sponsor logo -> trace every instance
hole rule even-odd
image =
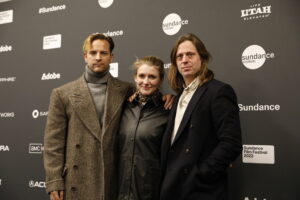
[[[111,6],[113,4],[113,0],[98,0],[99,5],[103,8],[107,8]]]
[[[275,164],[274,147],[274,145],[252,145],[246,144],[248,145],[243,145],[243,156],[242,154],[243,159],[243,163],[249,163],[268,164]]]
[[[43,38],[43,50],[53,49],[57,48],[61,48],[61,36],[62,38],[61,34],[55,34],[57,35],[53,35],[45,36]]]
[[[104,33],[103,34],[107,36],[113,37],[118,36],[123,36],[124,35],[124,31],[122,30],[118,30],[116,31],[108,31]]]
[[[254,198],[245,197],[244,200],[267,200],[267,198],[262,198],[252,197]]]
[[[249,45],[243,52],[241,58],[243,65],[247,68],[252,70],[260,68],[264,63],[265,63],[266,59],[272,59],[276,56],[275,55],[274,53],[266,53],[264,49],[261,46],[257,45]]]
[[[261,104],[258,103],[254,105],[248,105],[238,104],[240,112],[241,111],[279,111],[280,109],[280,105],[278,104],[269,104],[271,105]]]
[[[8,1],[12,1],[10,0],[0,0],[0,3],[7,2]]]
[[[164,19],[162,23],[162,28],[165,33],[165,34],[170,35],[174,35],[179,32],[179,31],[183,25],[187,25],[188,24],[188,20],[182,20],[180,16],[179,15],[175,13],[170,13],[172,14],[167,15]]]
[[[8,11],[4,11],[0,12],[0,24],[12,23],[13,21],[13,10],[6,10]]]
[[[0,77],[0,82],[15,82],[16,81],[16,77],[2,77],[1,79]]]
[[[16,115],[15,114],[14,112],[2,112],[4,113],[0,113],[0,118],[12,118]]]
[[[9,146],[7,145],[0,145],[0,151],[10,151]]]
[[[164,68],[167,69],[169,69],[171,65],[171,63],[166,63],[165,65],[164,63]]]
[[[33,109],[32,116],[34,119],[35,119],[39,117],[43,117],[48,115],[48,111],[38,111],[36,108],[34,111]]]
[[[251,20],[265,18],[269,17],[271,13],[271,5],[267,6],[261,6],[261,4],[253,4],[255,5],[251,5],[250,8],[242,10],[241,11],[241,18],[244,20]]]
[[[45,188],[46,186],[45,187],[45,182],[43,181],[36,181],[30,180],[29,183],[29,187],[32,188]]]
[[[47,80],[60,79],[61,78],[61,74],[60,73],[56,73],[55,72],[51,73],[46,73],[48,74],[44,73],[43,74],[41,78],[41,80]]]
[[[113,77],[118,77],[118,63],[117,62],[115,63],[110,63],[110,72]]]
[[[52,12],[64,10],[66,9],[66,5],[63,4],[63,5],[54,6],[46,8],[45,7],[39,8],[39,14],[42,14]]]
[[[13,49],[12,46],[8,45],[1,45],[0,48],[0,53],[5,52],[13,51],[11,50]]]
[[[41,154],[43,152],[44,148],[45,147],[41,144],[43,143],[30,143],[29,146],[29,154]]]

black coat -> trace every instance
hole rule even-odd
[[[241,134],[239,116],[239,110],[235,93],[231,86],[216,80],[212,80],[202,86],[197,88],[185,112],[174,141],[170,147],[171,138],[177,106],[180,94],[176,99],[171,111],[167,128],[163,138],[161,155],[162,163],[162,168],[164,175],[162,182],[160,200],[227,200],[227,175],[226,170],[230,164],[241,153]]]
[[[165,130],[167,124],[169,111],[164,109],[161,94],[158,95],[154,97],[143,107],[135,101],[132,103],[128,102],[122,116],[119,134],[119,157],[120,155],[119,164],[119,187],[118,200],[159,200],[159,183],[161,179],[160,160],[160,156],[162,136]]]

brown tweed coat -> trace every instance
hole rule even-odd
[[[101,128],[92,97],[87,86],[84,75],[77,80],[73,81],[53,90],[51,95],[47,121],[44,140],[44,164],[46,175],[46,191],[49,192],[56,190],[65,190],[65,196],[64,200],[114,200],[117,192],[116,175],[116,162],[115,158],[116,144],[116,132],[119,125],[123,104],[132,91],[131,85],[110,76],[108,80],[105,106],[104,121],[104,127]]]

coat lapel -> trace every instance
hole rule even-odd
[[[203,86],[198,87],[188,105],[185,112],[179,127],[175,138],[173,142],[173,144],[176,143],[176,142],[180,136],[183,132],[183,131],[187,124],[190,118],[193,111],[200,100],[200,99],[206,90],[207,88],[207,84],[201,85]]]
[[[165,132],[163,136],[162,144],[161,155],[161,160],[163,167],[167,159],[167,154],[170,148],[171,144],[171,139],[174,126],[174,122],[175,120],[177,107],[180,96],[181,95],[177,95],[169,115],[169,117],[167,125]]]
[[[104,117],[104,121],[103,126],[104,124],[103,130],[103,134],[105,134],[109,128],[110,125],[112,120],[114,119],[114,117],[122,105],[125,100],[126,94],[127,94],[127,90],[114,78],[110,75],[108,79],[108,82],[106,96],[105,110]]]
[[[101,130],[99,121],[95,106],[92,97],[90,93],[86,82],[84,78],[84,76],[82,76],[78,81],[77,87],[76,87],[74,92],[69,96],[69,99],[74,109],[78,116],[90,131],[97,139],[101,140]]]

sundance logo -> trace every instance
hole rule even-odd
[[[0,145],[0,151],[10,151],[9,146],[7,145]]]
[[[107,8],[111,6],[113,4],[113,0],[98,0],[99,5],[103,8]]]
[[[252,70],[260,68],[260,67],[265,63],[266,59],[274,58],[276,54],[272,53],[266,53],[265,51],[261,46],[257,45],[249,45],[243,52],[241,58],[243,65],[247,68]]]
[[[243,18],[243,20],[251,20],[256,19],[269,17],[271,13],[271,5],[267,6],[262,6],[259,4],[253,4],[255,5],[251,5],[249,9],[247,9],[241,10],[241,18]]]
[[[107,32],[103,33],[105,36],[115,37],[116,36],[123,36],[124,35],[124,31],[123,30],[111,31],[108,30]]]
[[[48,74],[44,73],[43,74],[41,78],[41,80],[47,80],[60,79],[61,78],[61,74],[60,73],[56,73],[55,72],[51,73],[46,73]]]
[[[41,111],[38,111],[36,108],[34,111],[33,109],[32,116],[34,119],[35,119],[39,117],[43,117],[48,115],[48,111],[43,111],[45,112]]]
[[[39,9],[39,14],[42,14],[52,12],[64,10],[66,9],[66,5],[63,4],[63,5],[54,6],[46,8],[44,7]]]
[[[11,45],[1,45],[0,48],[0,53],[5,52],[13,51],[11,50],[13,49]]]
[[[267,105],[259,104],[258,103],[254,105],[248,105],[238,104],[240,112],[241,111],[279,111],[280,109],[280,105],[276,104]]]
[[[46,186],[45,187],[45,182],[43,181],[36,181],[30,180],[29,183],[29,187],[32,188],[45,188]]]
[[[170,13],[172,14],[167,15],[164,19],[162,23],[162,28],[165,33],[165,34],[170,35],[174,35],[179,32],[180,28],[181,30],[182,25],[186,25],[188,24],[188,20],[182,20],[180,16],[179,15],[175,13]]]
[[[41,144],[43,143],[30,143],[29,146],[29,153],[32,154],[41,154],[43,152],[44,148],[45,147]]]
[[[0,118],[12,118],[16,115],[15,114],[14,112],[3,112],[5,113],[0,113]]]
[[[165,65],[164,63],[164,68],[167,69],[169,69],[171,65],[171,63],[166,63]]]

